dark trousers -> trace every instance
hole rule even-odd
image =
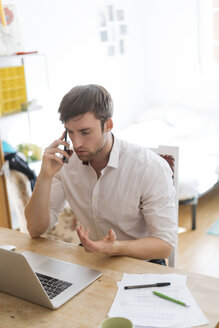
[[[155,259],[147,261],[149,262],[161,265],[166,266],[166,264],[165,259]]]

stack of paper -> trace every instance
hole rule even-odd
[[[172,327],[183,328],[203,325],[208,323],[208,321],[200,309],[186,285],[186,276],[177,274],[128,274],[124,273],[122,281],[118,285],[118,291],[109,313],[109,317],[120,316],[128,318],[132,321],[136,328],[139,327]],[[133,289],[124,289],[124,286],[158,283],[159,282],[170,282],[170,286],[160,287],[156,287]],[[186,307],[159,297],[153,294],[153,291],[156,291],[178,300],[182,301],[190,306]]]

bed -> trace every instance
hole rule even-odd
[[[219,114],[210,114],[191,109],[172,106],[160,106],[147,109],[143,112],[135,117],[134,121],[124,129],[116,132],[117,136],[130,142],[148,147],[157,147],[158,145],[175,146],[179,146],[179,177],[178,186],[179,202],[182,204],[187,204],[191,205],[192,213],[192,229],[196,229],[196,211],[198,199],[213,188],[219,181]]]

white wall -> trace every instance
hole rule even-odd
[[[206,0],[157,0],[153,1],[147,1],[148,9],[145,14],[146,30],[150,31],[146,37],[149,50],[146,58],[147,62],[151,64],[149,71],[149,77],[151,80],[151,95],[150,101],[151,105],[162,102],[165,103],[191,107],[211,113],[218,113],[219,105],[219,95],[218,91],[219,83],[219,79],[214,77],[210,78],[204,74],[203,68],[201,66],[201,59],[200,46],[201,38],[200,33],[202,21],[200,14],[200,8],[204,2],[209,2],[209,6],[212,1]]]
[[[115,130],[125,127],[135,116],[139,112],[148,107],[165,103],[193,107],[199,110],[217,111],[219,106],[218,82],[205,80],[200,70],[199,59],[199,29],[198,4],[200,0],[111,0],[116,5],[121,5],[125,12],[125,18],[128,30],[125,55],[116,57],[109,57],[105,55],[99,39],[98,20],[99,5],[105,1],[91,0],[63,0],[62,2],[55,0],[4,0],[3,3],[14,3],[16,7],[25,48],[26,51],[36,50],[46,55],[49,84],[48,94],[50,101],[38,120],[33,121],[34,141],[38,131],[41,138],[40,144],[59,136],[58,131],[62,129],[58,120],[57,109],[64,94],[75,85],[79,84],[96,83],[104,85],[114,97],[115,111],[114,117],[115,125]]]

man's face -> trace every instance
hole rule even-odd
[[[65,124],[65,128],[67,129],[69,137],[72,142],[74,150],[78,157],[82,161],[90,161],[96,157],[104,148],[106,141],[106,132],[102,130],[101,125],[101,121],[95,117],[95,116],[92,112],[88,112],[77,116],[69,120]]]

